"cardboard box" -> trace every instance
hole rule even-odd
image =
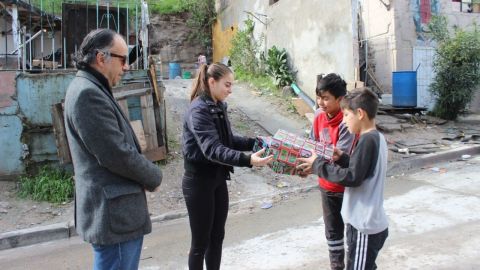
[[[297,160],[298,157],[308,158],[314,152],[323,159],[331,162],[333,154],[333,147],[328,146],[325,142],[319,142],[311,140],[283,130],[278,130],[273,137],[258,137],[255,144],[253,151],[256,152],[263,148],[267,149],[264,156],[274,154],[274,161],[270,166],[275,173],[288,174],[292,175],[297,174],[296,166],[299,164]]]

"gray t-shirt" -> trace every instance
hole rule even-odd
[[[386,176],[388,149],[384,136],[375,129],[360,136],[358,142],[353,151],[351,157],[344,153],[334,165],[317,158],[312,167],[315,174],[326,179],[331,182],[338,183],[346,187],[344,195],[342,208],[341,212],[344,222],[350,224],[362,233],[369,234],[375,234],[384,231],[388,226],[388,220],[384,211],[383,202],[384,185]]]

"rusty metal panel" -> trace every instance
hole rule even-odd
[[[26,125],[30,127],[39,126],[51,126],[52,122],[51,113],[51,107],[52,105],[60,102],[65,96],[66,91],[75,74],[73,71],[68,73],[54,73],[32,74],[20,74],[17,79],[17,92],[19,105],[22,116],[26,119]]]

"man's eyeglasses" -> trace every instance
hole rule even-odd
[[[120,58],[122,65],[123,66],[125,65],[127,58],[127,56],[125,55],[121,55],[117,54],[107,51],[98,51],[96,52],[100,52],[102,53],[106,56],[108,56],[108,55],[112,57]]]
[[[116,57],[121,59],[122,66],[125,65],[127,58],[127,56],[125,55],[121,55],[110,52],[108,54],[113,57]]]

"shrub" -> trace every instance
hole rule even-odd
[[[277,87],[281,87],[289,85],[294,82],[294,74],[291,70],[288,64],[287,53],[285,49],[280,50],[275,46],[274,46],[268,50],[267,58],[265,59],[266,65],[266,69],[267,73],[273,78],[275,83]]]
[[[473,98],[474,92],[480,82],[480,32],[475,24],[472,30],[464,30],[455,28],[453,34],[449,33],[447,26],[447,21],[445,17],[434,17],[429,27],[434,38],[438,44],[434,61],[435,76],[434,81],[430,86],[430,90],[437,100],[433,110],[433,114],[444,119],[451,120],[456,119],[461,112],[464,111]]]
[[[260,67],[260,63],[258,59],[260,43],[254,39],[253,33],[255,25],[253,21],[250,18],[245,21],[245,29],[237,31],[231,42],[232,47],[229,52],[232,65],[236,73],[239,72],[254,74],[257,73],[263,73]]]
[[[21,198],[30,198],[39,201],[46,201],[54,203],[60,203],[69,201],[73,198],[74,190],[74,185],[73,178],[71,174],[61,170],[47,166],[43,166],[40,170],[38,174],[34,176],[25,176],[20,178],[19,189],[18,193]]]

